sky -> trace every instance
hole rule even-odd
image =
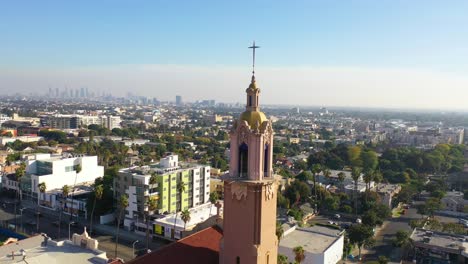
[[[256,77],[262,92],[260,102],[264,104],[358,107],[453,109],[468,110],[468,6],[468,1],[395,0],[303,1],[202,1],[127,1],[112,0],[92,1],[0,1],[0,93],[46,93],[48,88],[71,89],[86,87],[93,91],[104,91],[123,96],[128,92],[164,100],[174,100],[176,95],[182,95],[185,101],[208,99],[224,102],[243,102],[251,73],[251,52],[248,48],[254,39],[261,48],[257,50]]]

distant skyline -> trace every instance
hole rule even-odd
[[[140,1],[110,1],[35,1],[25,2],[9,1],[0,3],[0,29],[2,36],[0,43],[0,93],[46,93],[49,87],[61,89],[87,87],[95,91],[109,91],[117,95],[124,95],[127,91],[164,100],[174,100],[176,95],[182,95],[185,101],[208,99],[225,102],[244,102],[244,92],[250,80],[251,62],[251,50],[247,49],[253,40],[262,47],[257,51],[257,79],[262,92],[260,104],[314,105],[321,106],[451,109],[468,110],[468,26],[468,1],[462,1],[296,1]]]

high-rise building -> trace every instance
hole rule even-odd
[[[176,105],[179,106],[183,104],[182,97],[183,96],[177,95],[176,98]]]
[[[276,263],[277,258],[278,240],[275,234],[276,222],[276,196],[277,188],[272,169],[273,131],[271,122],[259,108],[259,97],[260,89],[256,86],[255,76],[252,76],[251,84],[247,90],[247,104],[246,109],[235,123],[230,133],[230,166],[229,175],[225,177],[224,188],[224,210],[223,237],[220,248],[220,263],[244,263],[248,264],[267,263]]]

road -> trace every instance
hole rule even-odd
[[[392,247],[392,241],[398,231],[402,230],[411,233],[412,230],[409,224],[410,221],[416,219],[422,219],[423,216],[417,213],[417,209],[413,207],[406,210],[406,214],[401,216],[398,218],[392,218],[387,221],[385,221],[383,226],[378,230],[375,238],[376,240],[376,245],[371,249],[362,251],[365,253],[364,260],[376,260],[380,256],[386,256],[390,258],[391,262],[396,262],[400,263],[401,257],[401,249],[396,247]],[[436,215],[435,218],[442,223],[458,223],[458,219],[456,218]]]
[[[23,208],[18,205],[18,214],[16,218],[18,232],[28,235],[32,235],[40,233],[44,233],[55,240],[64,240],[69,238],[69,234],[77,233],[82,233],[84,229],[83,225],[74,226],[70,226],[70,233],[69,232],[69,225],[70,217],[67,215],[62,215],[62,223],[60,227],[60,235],[59,235],[58,217],[54,215],[47,214],[47,209],[42,209],[42,214],[38,218],[36,214],[36,209],[32,208],[24,208],[21,216],[19,208]],[[132,243],[137,240],[139,241],[135,246],[135,252],[146,252],[146,247],[145,238],[131,233],[133,235],[125,237],[125,234],[130,232],[121,230],[121,235],[119,239],[118,256],[126,261],[133,259],[133,250]],[[94,232],[91,236],[99,241],[99,249],[106,252],[108,257],[114,257],[115,247],[115,243],[114,236],[102,233]],[[7,224],[15,225],[14,202],[6,200],[2,197],[2,201],[6,201],[4,208],[2,203],[0,209],[0,223]],[[160,240],[151,241],[149,247],[153,251],[168,243],[168,242]],[[106,230],[111,230],[110,234],[114,233],[115,228],[106,226]],[[37,226],[37,219],[39,219],[39,226]]]

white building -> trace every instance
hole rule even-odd
[[[12,143],[18,140],[25,143],[37,142],[44,138],[40,136],[18,136],[16,137],[0,137],[0,145],[5,145],[8,143]]]
[[[3,114],[0,114],[0,126],[5,122],[9,121],[10,120],[12,119],[8,116]]]
[[[70,186],[70,195],[67,203],[65,207],[70,211],[84,211],[85,205],[85,199],[80,199],[81,196],[91,191],[90,185],[94,183],[96,178],[103,177],[104,173],[104,166],[98,166],[97,156],[74,156],[70,154],[62,155],[40,154],[31,154],[22,156],[26,164],[26,174],[21,181],[21,188],[23,192],[23,198],[29,198],[43,206],[55,209],[60,207],[61,190],[64,185]],[[9,184],[2,187],[15,190],[17,183],[9,179]],[[45,182],[47,192],[41,195],[38,185]],[[79,172],[76,171],[81,168]]]
[[[341,260],[343,252],[344,242],[344,231],[316,225],[315,226],[306,228],[300,228],[296,226],[292,227],[291,229],[284,233],[284,237],[280,241],[278,253],[287,256],[289,261],[293,263],[295,256],[292,249],[298,246],[302,246],[305,252],[305,258],[303,263],[337,264]]]

